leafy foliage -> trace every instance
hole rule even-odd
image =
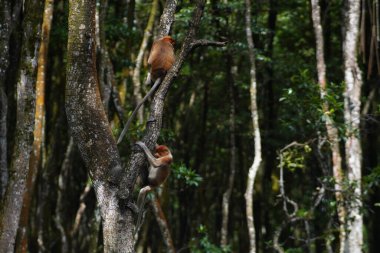
[[[186,185],[191,186],[197,187],[202,181],[203,180],[201,176],[194,171],[188,168],[183,164],[178,164],[180,165],[173,164],[175,165],[172,165],[173,176],[180,181],[184,182]]]
[[[227,253],[231,252],[231,251],[230,247],[222,247],[224,248],[219,247],[211,242],[210,241],[207,231],[206,227],[204,225],[200,225],[198,228],[199,238],[201,239],[195,238],[192,239],[190,246],[191,252],[196,253]]]

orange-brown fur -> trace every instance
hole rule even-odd
[[[147,78],[146,84],[150,84],[154,80],[154,84],[150,90],[136,107],[125,125],[123,130],[120,135],[117,142],[119,144],[122,140],[126,133],[132,120],[136,115],[138,110],[143,104],[155,91],[163,80],[163,78],[167,72],[172,66],[175,60],[174,50],[173,46],[175,42],[170,36],[164,36],[153,43],[149,58],[148,59],[148,63],[150,66],[150,73]]]
[[[151,170],[148,177],[149,183],[150,186],[157,187],[163,183],[169,175],[170,173],[170,169],[169,167],[173,159],[170,151],[168,147],[164,145],[157,145],[155,149],[155,153],[154,155],[159,163],[159,169],[155,172]]]
[[[161,38],[154,41],[148,60],[148,63],[151,67],[150,72],[152,80],[154,81],[159,78],[164,76],[166,73],[172,66],[175,60],[174,50],[173,46],[175,42],[170,36],[165,36]]]

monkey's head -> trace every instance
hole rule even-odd
[[[163,38],[162,36],[162,41],[168,42],[173,45],[175,45],[175,40],[170,36],[164,36]]]
[[[157,158],[169,155],[171,155],[171,153],[168,147],[164,145],[157,145],[155,149],[155,157],[157,157]]]

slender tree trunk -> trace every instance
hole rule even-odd
[[[325,97],[327,92],[326,89],[326,67],[324,53],[324,47],[323,30],[321,22],[321,15],[319,3],[319,0],[311,0],[313,25],[316,39],[316,54],[318,78],[318,82],[320,87],[320,93],[323,105],[323,110],[328,138],[331,146],[332,154],[332,159],[333,173],[335,181],[335,196],[337,200],[337,210],[339,221],[339,236],[340,242],[339,249],[339,253],[343,253],[344,252],[346,236],[345,226],[346,214],[342,192],[343,171],[341,165],[342,158],[340,152],[338,130],[335,126],[333,120],[329,114],[329,107]]]
[[[51,28],[54,0],[45,0],[42,28],[41,43],[39,50],[36,89],[36,105],[34,129],[34,138],[33,147],[29,163],[29,170],[26,183],[26,190],[23,197],[23,205],[21,213],[16,246],[17,248],[16,252],[20,253],[23,252],[27,252],[27,236],[29,217],[31,205],[37,173],[38,167],[40,164],[42,143],[44,139],[44,126],[43,124],[45,120],[45,81],[47,57],[49,41],[49,37]]]
[[[261,138],[259,124],[259,116],[256,96],[257,92],[256,73],[255,58],[254,45],[251,27],[252,24],[251,19],[251,4],[250,0],[245,0],[246,8],[245,18],[246,24],[246,32],[248,47],[249,58],[251,66],[250,71],[250,86],[251,108],[252,123],[253,127],[255,147],[255,154],[253,163],[249,170],[248,175],[247,186],[245,194],[246,206],[246,214],[247,222],[249,233],[250,249],[250,253],[256,253],[256,239],[254,223],[253,206],[253,199],[254,183],[257,172],[260,167],[262,161],[261,148]]]
[[[141,69],[143,60],[144,53],[146,50],[148,43],[148,41],[152,33],[153,27],[158,6],[158,0],[153,0],[150,14],[147,25],[145,29],[143,38],[136,60],[135,67],[133,73],[133,87],[134,87],[133,91],[135,99],[137,105],[141,102],[142,98],[141,89],[141,81],[140,77],[141,73]],[[139,110],[137,116],[140,124],[144,123],[143,122],[143,119],[144,105],[142,105]]]
[[[69,252],[69,239],[68,233],[66,228],[67,226],[65,223],[65,213],[66,211],[64,203],[64,198],[65,192],[69,189],[67,189],[69,178],[69,173],[70,167],[73,163],[73,158],[75,153],[77,149],[74,146],[73,140],[74,139],[70,138],[65,154],[65,156],[62,164],[60,173],[58,177],[58,189],[56,206],[55,213],[56,214],[55,219],[55,223],[58,229],[60,234],[61,248],[61,253],[65,253]]]
[[[14,252],[14,247],[16,234],[19,222],[20,214],[22,206],[22,199],[25,188],[29,165],[30,152],[32,147],[35,110],[35,91],[36,71],[43,6],[43,2],[36,0],[25,1],[25,8],[23,24],[23,32],[21,58],[17,87],[17,97],[16,138],[12,158],[9,181],[0,212],[0,252]]]
[[[266,57],[271,60],[265,64],[263,89],[265,96],[262,100],[264,101],[263,106],[263,117],[261,127],[265,129],[263,139],[268,140],[263,143],[263,151],[265,155],[263,158],[263,166],[264,174],[262,179],[265,184],[263,184],[262,192],[261,196],[264,201],[261,201],[261,219],[265,229],[260,229],[262,234],[262,239],[259,247],[265,247],[265,242],[266,242],[272,239],[273,231],[273,224],[271,221],[271,211],[274,204],[274,200],[272,186],[272,180],[273,172],[276,168],[276,148],[274,142],[270,140],[275,140],[278,133],[276,124],[277,120],[276,98],[275,97],[274,83],[275,76],[273,68],[274,63],[273,54],[273,48],[276,31],[276,27],[278,11],[278,0],[269,0],[269,6],[267,22],[268,31],[266,42]]]
[[[172,253],[176,253],[175,249],[170,231],[169,230],[168,224],[167,220],[163,211],[159,200],[155,194],[154,197],[150,202],[151,206],[157,222],[159,226],[164,243],[166,247],[166,251],[164,252]]]
[[[8,101],[6,91],[6,85],[5,83],[6,73],[9,63],[9,41],[11,30],[11,15],[10,2],[6,0],[0,2],[0,19],[2,23],[2,26],[0,30],[0,91],[0,202],[4,194],[8,180],[8,171],[7,148],[7,119]]]
[[[112,90],[112,86],[108,80],[108,76],[107,74],[110,60],[106,43],[105,25],[105,21],[108,8],[108,0],[100,0],[100,7],[96,11],[96,25],[97,23],[96,30],[96,37],[98,52],[98,76],[100,91],[100,93],[104,108],[108,116],[109,111],[109,107],[111,96]]]
[[[345,31],[343,45],[344,73],[345,82],[344,101],[344,116],[346,127],[346,137],[345,148],[349,182],[354,185],[354,197],[352,202],[347,209],[348,216],[347,229],[348,231],[347,244],[345,252],[354,253],[358,253],[362,252],[363,240],[363,219],[360,210],[362,206],[361,193],[361,176],[362,154],[360,139],[360,110],[361,102],[360,100],[362,81],[361,71],[358,65],[357,60],[358,35],[359,29],[360,5],[360,1],[356,0],[347,0],[345,7]]]
[[[236,139],[235,134],[236,124],[235,120],[236,110],[235,111],[236,103],[234,93],[234,85],[233,72],[236,67],[232,63],[232,59],[231,55],[227,55],[227,80],[229,87],[230,111],[229,119],[230,137],[230,171],[228,181],[228,187],[223,195],[222,208],[222,218],[221,237],[221,241],[220,243],[222,247],[226,247],[228,243],[228,232],[229,210],[231,194],[233,189],[236,170]]]
[[[79,1],[71,0],[69,8],[69,26],[67,62],[66,105],[66,109],[69,125],[74,141],[78,146],[93,183],[103,223],[103,230],[104,252],[134,252],[134,245],[132,233],[133,229],[133,223],[132,212],[128,209],[124,209],[116,195],[117,187],[112,187],[108,181],[109,173],[113,171],[121,171],[121,163],[117,148],[99,95],[96,66],[95,47],[95,0],[87,0]]]
[[[90,242],[89,251],[87,251],[91,253],[95,253],[99,252],[98,247],[99,231],[100,227],[101,219],[99,212],[97,210],[99,209],[95,209],[94,216],[90,222],[90,226],[91,238]]]

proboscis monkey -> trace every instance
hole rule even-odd
[[[165,36],[153,42],[148,61],[149,66],[150,64],[150,72],[147,77],[146,84],[150,84],[154,80],[154,84],[150,90],[136,107],[127,122],[123,130],[118,139],[118,144],[121,142],[127,131],[132,120],[143,103],[152,95],[163,79],[167,72],[172,66],[175,60],[174,50],[173,46],[175,42],[170,36]]]
[[[165,182],[170,173],[170,165],[173,161],[173,157],[168,147],[164,145],[156,145],[155,150],[154,156],[150,151],[144,143],[140,141],[135,143],[140,146],[143,150],[147,158],[149,163],[148,176],[148,185],[142,188],[139,193],[137,203],[138,213],[138,217],[136,225],[136,230],[137,232],[141,224],[141,221],[145,199],[148,192],[159,186]]]

